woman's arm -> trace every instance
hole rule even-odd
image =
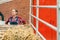
[[[21,21],[23,22],[21,23],[26,24],[26,21],[24,20]]]
[[[23,23],[21,24],[26,24],[26,21],[20,17],[19,18],[19,24],[20,24]]]
[[[9,19],[4,23],[7,24],[8,24],[9,20]]]

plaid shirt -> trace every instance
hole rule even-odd
[[[20,17],[14,17],[16,18],[10,17],[6,22],[7,25],[9,21],[10,23],[13,22],[17,22],[17,24],[25,24],[26,23],[25,20]]]

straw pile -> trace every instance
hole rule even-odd
[[[3,37],[2,40],[40,40],[40,37],[35,35],[33,29],[32,30],[31,26],[27,25],[21,25],[23,26],[19,26],[10,28],[5,32]]]

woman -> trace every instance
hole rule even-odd
[[[14,9],[12,11],[12,15],[6,22],[6,24],[10,23],[12,25],[24,24],[26,24],[25,20],[24,20],[20,17],[18,15],[18,11]]]

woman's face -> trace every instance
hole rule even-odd
[[[14,16],[18,13],[16,11],[12,11],[12,16]]]

